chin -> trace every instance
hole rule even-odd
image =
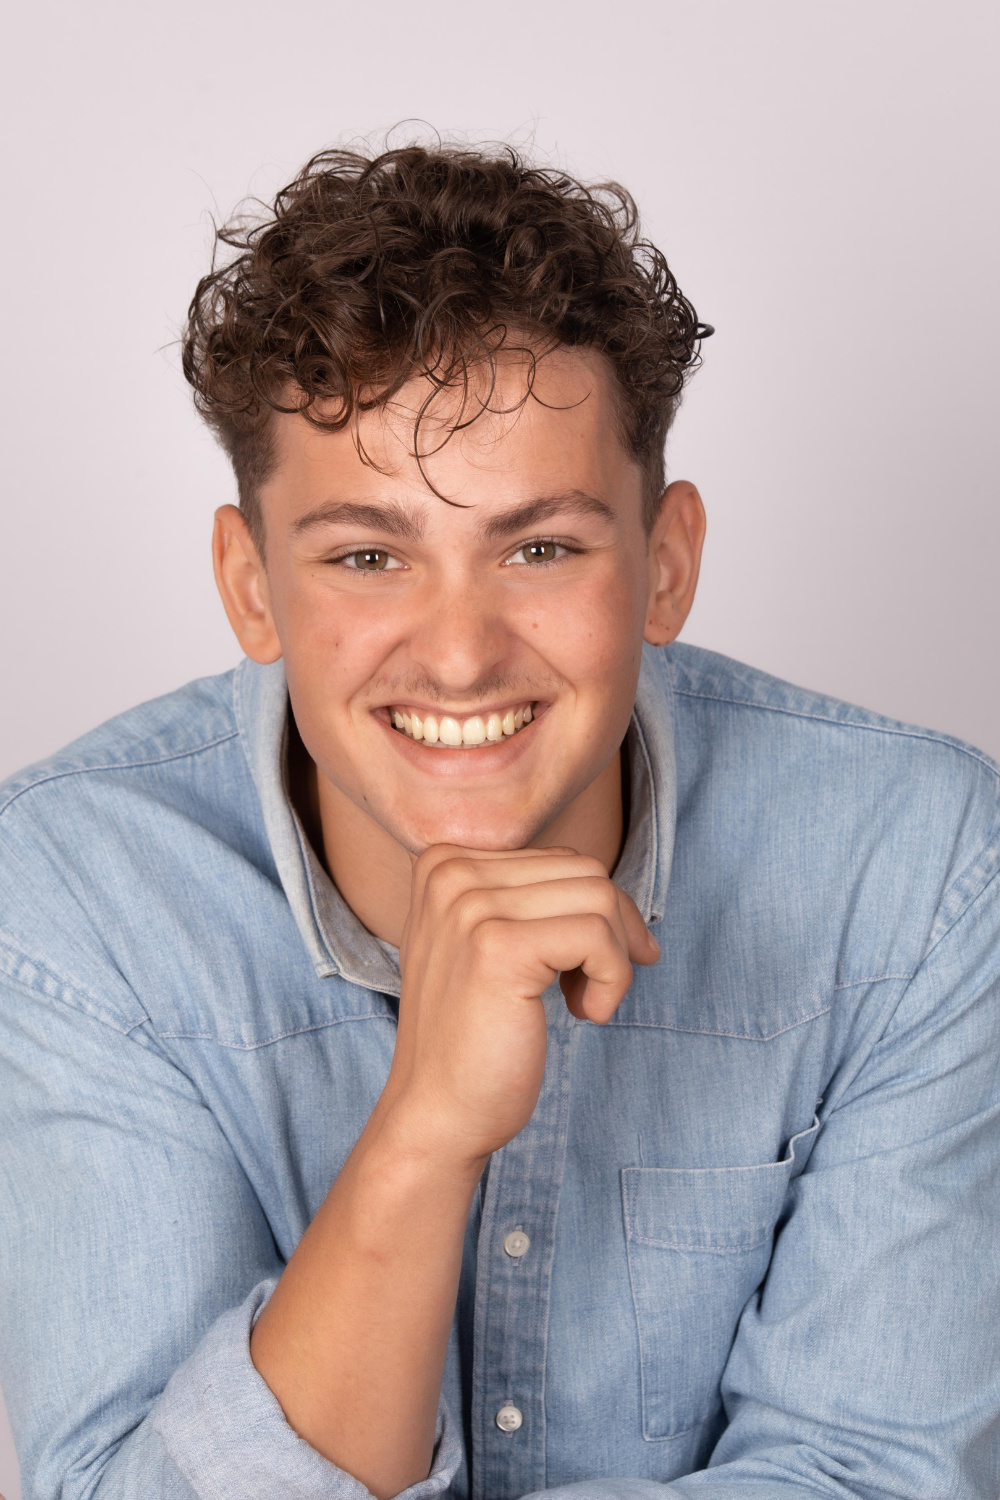
[[[521,816],[517,818],[479,813],[416,821],[406,818],[394,820],[387,829],[409,852],[418,855],[428,848],[440,844],[450,844],[465,848],[487,851],[508,851],[528,847],[547,820]]]

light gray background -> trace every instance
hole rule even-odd
[[[303,0],[288,9],[253,0],[172,0],[169,6],[41,1],[7,14],[4,121],[2,541],[0,545],[0,776],[50,752],[115,712],[238,659],[212,585],[207,544],[213,507],[233,497],[227,466],[193,416],[172,342],[210,243],[210,217],[251,192],[267,197],[318,146],[420,117],[444,132],[534,141],[540,155],[589,177],[617,176],[630,186],[700,316],[718,326],[674,430],[669,469],[701,484],[711,518],[702,587],[686,636],[796,681],[1000,751],[997,441],[997,62],[1000,9],[988,0],[650,0],[403,4]],[[15,1500],[14,1458],[0,1436],[0,1492]]]

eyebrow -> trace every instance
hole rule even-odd
[[[397,505],[346,501],[329,501],[298,517],[292,524],[292,533],[298,535],[327,526],[346,524],[374,530],[402,539],[419,540],[423,533],[423,520],[421,516],[411,514]]]
[[[482,540],[496,541],[531,528],[552,517],[565,515],[592,516],[608,521],[615,521],[615,512],[606,501],[573,489],[562,494],[539,498],[517,507],[492,516],[479,528]]]
[[[423,516],[409,513],[398,505],[369,502],[328,501],[293,521],[291,528],[294,536],[332,525],[352,525],[374,530],[405,540],[420,540],[424,530]],[[486,541],[496,541],[531,528],[556,516],[593,516],[606,521],[614,521],[615,513],[607,502],[576,489],[562,494],[539,498],[492,516],[479,527],[479,536]]]

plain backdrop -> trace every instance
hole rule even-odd
[[[700,483],[711,519],[702,586],[686,637],[795,681],[1000,751],[998,429],[998,8],[993,0],[680,0],[510,0],[502,7],[436,0],[436,5],[187,0],[146,7],[119,0],[39,2],[7,11],[3,76],[2,528],[0,532],[0,777],[49,752],[116,712],[238,659],[211,580],[208,545],[213,507],[234,497],[227,464],[192,414],[175,341],[194,282],[208,261],[212,221],[250,193],[267,198],[320,145],[393,133],[512,139],[587,178],[620,178],[638,196],[648,234],[661,245],[702,318],[716,325],[670,441],[669,470]],[[0,1492],[16,1500],[14,1456],[0,1437]]]

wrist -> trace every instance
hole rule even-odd
[[[367,1137],[373,1149],[398,1164],[400,1168],[428,1178],[438,1178],[473,1193],[491,1154],[491,1150],[471,1142],[428,1107],[387,1085],[369,1120],[362,1138]]]

